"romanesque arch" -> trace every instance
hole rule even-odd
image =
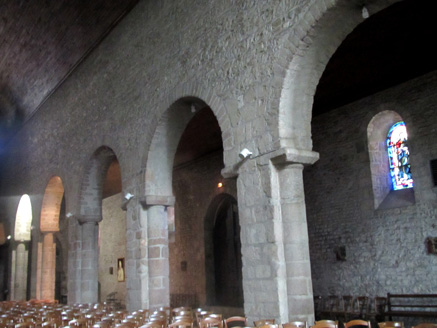
[[[78,217],[77,236],[81,244],[81,249],[76,255],[78,259],[77,264],[73,270],[76,282],[81,281],[76,286],[75,297],[78,301],[88,303],[96,303],[98,300],[98,250],[99,230],[98,225],[102,218],[102,202],[103,188],[107,171],[111,164],[116,158],[114,151],[110,147],[102,146],[95,151],[91,157],[85,171],[85,175],[82,182],[80,205],[80,213]],[[73,273],[70,266],[69,274]]]
[[[279,125],[280,147],[308,150],[312,150],[311,131],[311,125],[313,98],[319,81],[331,57],[347,35],[351,33],[353,29],[365,19],[362,12],[364,4],[368,13],[373,14],[399,0],[394,0],[378,3],[366,4],[341,0],[335,1],[314,2],[302,19],[302,25],[308,28],[300,30],[299,41],[291,40],[298,46],[294,47],[286,47],[280,58],[289,58],[289,64],[284,77],[279,105]],[[282,41],[288,43],[289,39]]]
[[[145,194],[140,201],[144,210],[143,214],[147,219],[147,239],[148,243],[147,268],[144,261],[140,261],[141,270],[148,270],[150,280],[142,282],[150,287],[146,294],[137,296],[150,307],[170,305],[169,274],[168,239],[168,214],[172,213],[175,200],[173,192],[172,179],[174,160],[180,139],[187,125],[198,112],[208,108],[213,112],[223,133],[222,125],[229,129],[227,117],[224,113],[224,109],[216,99],[214,102],[215,108],[210,107],[206,101],[192,96],[183,97],[172,103],[161,117],[154,133],[148,154],[145,173]]]

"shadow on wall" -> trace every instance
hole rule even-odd
[[[19,125],[23,122],[24,116],[22,111],[16,101],[12,93],[8,87],[2,84],[0,87],[0,146],[6,144],[8,138],[15,132]]]

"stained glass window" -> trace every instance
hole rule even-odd
[[[389,131],[387,138],[387,146],[391,177],[394,191],[413,187],[413,181],[410,168],[409,151],[407,141],[407,132],[405,123],[402,121],[394,124]]]

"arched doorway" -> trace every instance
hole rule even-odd
[[[205,218],[205,246],[206,252],[214,256],[209,256],[205,259],[207,280],[208,303],[212,305],[232,307],[239,308],[243,307],[242,269],[241,252],[240,227],[238,217],[238,207],[236,199],[229,194],[223,193],[215,197],[209,206],[207,214]]]

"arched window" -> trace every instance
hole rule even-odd
[[[409,151],[407,142],[408,138],[405,122],[401,121],[394,124],[389,130],[387,138],[387,147],[391,179],[393,190],[397,190],[411,188],[413,187],[413,181],[411,173],[409,155]]]
[[[406,125],[402,117],[396,112],[389,110],[378,112],[371,120],[367,128],[369,158],[375,209],[383,209],[396,208],[408,206],[415,204],[413,181],[411,177],[409,151],[407,143],[407,134]]]

